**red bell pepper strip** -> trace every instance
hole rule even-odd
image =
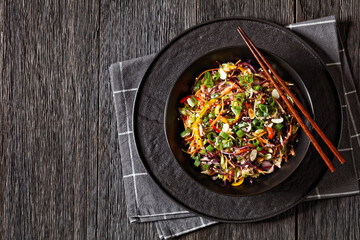
[[[217,132],[219,133],[222,131],[220,130],[214,125],[212,125],[213,129]],[[213,122],[213,121],[210,117],[209,121],[211,125]]]
[[[274,135],[274,132],[272,128],[270,127],[266,127],[267,133],[268,133],[268,137],[270,140],[273,139]]]
[[[181,99],[180,102],[181,104],[186,102],[188,99],[192,97],[192,95],[188,96],[187,96]],[[195,96],[194,96],[198,101],[200,104],[200,105],[204,105],[204,103],[199,97]]]
[[[190,96],[187,96],[181,99],[180,102],[181,103],[183,103],[187,101],[187,99],[191,98],[191,94]]]

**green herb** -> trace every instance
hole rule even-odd
[[[221,131],[219,135],[220,136],[225,139],[227,140],[229,137],[230,136],[226,133],[222,131]]]
[[[213,132],[211,132],[207,134],[207,139],[211,142],[215,142],[216,134]]]
[[[263,121],[258,119],[254,119],[252,122],[252,126],[256,129],[262,129],[265,127],[263,126],[264,122]]]
[[[208,145],[206,149],[211,152],[214,150],[214,147],[210,145]]]
[[[197,168],[200,164],[200,157],[198,153],[197,155],[192,157],[195,161],[194,164]]]
[[[215,119],[215,114],[212,110],[209,115],[209,116],[211,119]]]
[[[283,128],[283,124],[279,123],[278,123],[273,127],[278,131],[279,131]]]
[[[218,129],[222,129],[223,127],[223,122],[218,122],[217,121],[216,126]]]
[[[213,75],[213,79],[215,83],[219,78],[220,76],[220,74],[221,73],[217,72]]]
[[[196,92],[200,87],[201,81],[198,81],[195,86],[194,88],[194,92]]]
[[[233,129],[235,132],[240,129],[239,125],[233,125]]]
[[[260,146],[257,146],[256,149],[258,151],[262,151],[264,149]]]
[[[254,146],[258,146],[259,144],[259,140],[257,139],[255,139],[251,141]]]
[[[205,72],[204,76],[205,82],[204,80],[204,85],[209,88],[211,88],[215,85],[214,84],[212,80],[211,75],[209,72]]]
[[[232,106],[231,108],[234,114],[236,115],[240,115],[241,113],[242,107],[240,106]]]
[[[258,108],[264,113],[268,113],[268,107],[266,105],[262,104],[258,104]]]
[[[224,143],[223,146],[225,148],[231,148],[233,145],[232,141],[228,141]]]
[[[209,117],[205,116],[203,118],[203,122],[206,123],[209,121]]]
[[[196,159],[194,163],[194,164],[197,168],[200,164],[201,163],[199,159]]]
[[[252,88],[256,91],[257,91],[261,90],[261,86],[260,85],[256,85]]]
[[[220,96],[218,93],[212,93],[211,96],[212,99],[216,98]]]
[[[206,153],[206,149],[204,148],[202,148],[201,153],[203,155],[207,154]]]
[[[275,106],[275,102],[276,103],[274,98],[273,97],[269,97],[268,99],[268,103],[272,106]]]
[[[241,85],[246,86],[244,85],[249,85],[253,83],[253,75],[251,74],[247,74],[249,75],[241,76],[239,75],[238,77]]]
[[[187,128],[189,129],[187,129],[180,134],[182,136],[180,137],[185,137],[189,135],[191,131],[191,129]]]
[[[243,128],[248,126],[248,123],[244,122],[240,123],[238,126],[240,127],[238,128]]]
[[[187,103],[192,107],[196,106],[198,102],[196,98],[197,97],[191,96],[192,97],[187,99]]]
[[[210,167],[209,166],[208,164],[204,164],[204,166],[203,164],[201,168],[203,169],[201,170],[206,170]]]
[[[240,138],[244,136],[244,133],[240,128],[236,133],[239,138],[240,136]]]

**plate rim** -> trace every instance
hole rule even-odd
[[[140,159],[152,180],[153,180],[159,189],[175,203],[179,206],[189,211],[189,213],[193,213],[206,218],[220,222],[229,223],[247,223],[260,221],[271,218],[288,211],[301,202],[310,194],[311,190],[292,204],[282,210],[256,218],[250,218],[246,220],[232,220],[212,217],[189,207],[180,202],[176,197],[171,194],[161,185],[147,165],[147,164],[143,159],[145,158],[139,149],[139,143],[138,131],[136,127],[137,120],[135,114],[139,100],[139,95],[144,85],[144,80],[151,70],[158,59],[170,46],[184,35],[196,29],[213,23],[231,20],[238,20],[258,22],[269,25],[279,29],[290,35],[303,45],[314,57],[320,64],[325,73],[334,85],[338,103],[340,103],[339,89],[337,88],[333,78],[327,69],[322,59],[316,51],[304,40],[299,36],[293,32],[281,25],[276,23],[261,19],[250,17],[235,17],[227,17],[219,18],[200,23],[188,28],[181,32],[162,47],[158,53],[154,57],[146,70],[137,90],[132,109],[132,125],[135,144],[136,148],[135,149],[139,155]],[[314,188],[321,181],[327,170],[327,168],[323,168],[321,176],[312,184]],[[339,133],[339,137],[337,141],[336,148],[339,144],[343,129],[341,128]],[[340,111],[341,113],[339,126],[343,124],[343,111]],[[329,160],[333,162],[333,158]]]

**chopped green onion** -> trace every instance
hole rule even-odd
[[[214,84],[212,80],[211,75],[209,72],[205,72],[204,76],[205,82],[204,80],[204,85],[209,88],[211,88],[215,85]]]
[[[224,145],[223,143],[223,147],[226,148],[231,148],[233,145],[232,141],[227,141]]]
[[[241,85],[248,85],[253,83],[253,75],[251,74],[247,74],[249,75],[241,76],[239,75],[238,77],[240,81]]]
[[[206,170],[210,167],[209,166],[208,164],[204,164],[204,166],[203,164],[201,168],[203,169],[201,170]]]
[[[203,155],[207,154],[206,153],[206,149],[204,148],[202,148],[201,153]]]
[[[256,129],[261,129],[265,128],[263,126],[264,122],[263,121],[258,119],[254,119],[252,122],[252,126]]]
[[[268,113],[268,107],[266,105],[262,104],[258,104],[259,109],[264,113]]]
[[[219,79],[220,75],[219,71],[218,73],[217,71],[213,76],[213,80],[216,81]]]
[[[262,151],[264,149],[260,146],[257,146],[256,149],[258,151]]]
[[[209,121],[209,117],[205,116],[203,118],[203,122],[206,123]]]
[[[240,99],[242,103],[244,100],[245,96],[245,92],[242,92],[240,93],[235,94],[235,98],[238,99]]]
[[[223,144],[219,142],[215,145],[218,150],[222,150],[223,148]]]
[[[261,117],[265,116],[263,115],[265,114],[261,111],[256,111],[256,116]]]
[[[211,96],[212,99],[216,98],[220,96],[218,93],[212,93]]]
[[[185,137],[189,135],[191,131],[191,129],[189,128],[187,129],[180,134],[182,136],[180,137]]]
[[[194,163],[194,164],[197,168],[200,164],[201,163],[199,159],[196,159]]]
[[[254,139],[253,141],[252,139],[252,143],[254,146],[258,146],[259,144],[259,140],[258,139]]]
[[[193,96],[192,97],[187,99],[187,103],[192,107],[196,106],[198,102],[196,98]]]
[[[215,117],[216,117],[214,112],[212,110],[209,115],[210,118],[215,119]]]
[[[217,121],[216,126],[218,129],[222,129],[223,127],[223,122],[218,122]]]
[[[242,145],[242,140],[240,139],[238,139],[238,146],[241,147]]]
[[[214,150],[214,147],[210,145],[208,145],[206,149],[211,152]]]
[[[234,114],[236,115],[240,115],[241,113],[242,107],[240,106],[232,106],[231,108]]]
[[[269,97],[268,99],[268,103],[272,106],[275,106],[275,99],[273,97]]]
[[[226,133],[222,131],[221,131],[219,135],[220,136],[225,139],[227,140],[229,137],[230,136]]]
[[[192,157],[195,161],[194,160],[194,164],[197,168],[200,164],[200,156],[198,153],[197,155]]]
[[[215,142],[216,134],[213,132],[211,132],[207,134],[207,139],[211,142]],[[213,135],[213,139],[212,137]]]
[[[279,131],[283,128],[283,124],[279,123],[278,123],[273,127],[278,131]]]
[[[200,87],[201,81],[198,81],[195,86],[194,89],[194,91],[197,91]]]
[[[240,129],[239,125],[233,125],[233,129],[235,132],[239,129]]]
[[[245,122],[240,123],[238,126],[240,127],[238,128],[243,128],[248,126],[249,125]]]
[[[240,138],[244,136],[244,133],[240,128],[236,133],[239,138],[240,136]]]
[[[256,91],[257,91],[261,90],[261,86],[260,85],[256,85],[252,88]]]

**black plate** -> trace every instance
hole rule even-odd
[[[310,146],[300,165],[296,169],[285,181],[268,191],[250,196],[225,195],[205,187],[185,172],[176,159],[168,146],[164,127],[166,102],[174,85],[191,63],[212,51],[233,46],[245,45],[236,31],[236,26],[241,26],[257,47],[266,51],[273,56],[277,56],[287,62],[301,78],[312,100],[317,123],[333,143],[337,146],[340,134],[341,118],[338,114],[330,114],[340,112],[339,100],[334,83],[324,67],[319,57],[304,41],[288,30],[275,24],[260,20],[241,18],[230,18],[217,20],[193,27],[182,34],[169,43],[155,58],[145,75],[137,94],[134,107],[133,126],[135,140],[139,154],[150,175],[165,193],[182,206],[196,213],[215,220],[226,222],[246,222],[255,221],[271,217],[287,210],[303,200],[323,176],[327,168],[314,148]],[[324,148],[326,154],[332,159],[330,150]],[[317,141],[321,139],[316,136]]]
[[[167,103],[165,117],[165,132],[171,149],[180,165],[192,178],[205,187],[220,194],[224,194],[236,196],[243,196],[257,194],[268,190],[276,186],[285,180],[299,165],[305,156],[310,143],[309,139],[303,131],[299,131],[299,142],[295,144],[295,148],[296,156],[291,158],[288,163],[284,164],[280,170],[276,169],[274,173],[256,178],[252,184],[247,180],[240,186],[234,187],[229,184],[225,187],[221,186],[220,181],[213,181],[209,176],[201,174],[201,168],[195,167],[192,160],[189,155],[184,152],[185,146],[181,144],[182,140],[179,134],[184,130],[182,121],[178,120],[179,116],[178,109],[180,105],[179,103],[180,99],[191,94],[191,87],[194,83],[196,77],[206,69],[218,67],[217,61],[224,62],[236,62],[240,57],[246,61],[250,60],[255,67],[259,67],[254,57],[246,46],[230,46],[232,47],[221,48],[206,54],[192,63],[182,74],[175,84],[169,96]],[[265,57],[283,79],[294,84],[291,88],[308,112],[312,112],[310,96],[303,82],[297,73],[283,60],[265,51],[262,51]]]

